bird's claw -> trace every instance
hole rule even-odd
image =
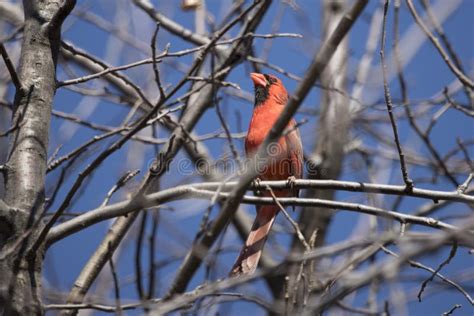
[[[260,178],[256,178],[252,181],[252,185],[254,189],[254,194],[257,195],[261,195],[261,189],[260,191],[261,184],[261,180]]]
[[[296,177],[294,176],[289,176],[287,180],[287,184],[290,188],[291,191],[294,191],[296,196],[298,196],[298,190],[296,190],[294,189],[296,182]],[[294,205],[292,206],[293,212],[295,211],[295,207]]]
[[[291,188],[289,189],[294,189],[296,182],[296,177],[294,176],[289,176],[287,180],[287,185]]]

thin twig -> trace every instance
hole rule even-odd
[[[464,156],[465,160],[467,163],[471,171],[474,172],[474,164],[471,159],[468,151],[465,145],[461,140],[462,139],[458,138],[456,140],[459,147]]]
[[[4,60],[6,66],[10,74],[13,83],[15,87],[20,93],[24,91],[24,87],[23,87],[13,64],[3,43],[4,42],[0,42],[0,53],[2,56]]]
[[[398,129],[395,120],[393,116],[393,107],[387,80],[387,66],[385,62],[385,49],[386,27],[386,18],[389,4],[389,0],[386,0],[384,6],[381,43],[381,49],[380,53],[383,73],[383,79],[384,93],[387,109],[389,115],[392,128],[394,136],[394,140],[398,151],[403,179],[405,183],[407,191],[412,191],[414,186],[413,181],[409,178],[404,156],[400,142],[398,133]]]
[[[221,111],[219,102],[216,98],[215,101],[215,109],[222,127],[223,127],[226,136],[228,141],[229,147],[234,158],[237,162],[239,166],[241,164],[239,155],[233,140],[232,135],[223,115]]]
[[[443,91],[443,93],[449,105],[450,105],[455,109],[468,116],[473,117],[474,117],[474,111],[469,109],[465,107],[460,105],[456,102],[450,97],[448,92],[448,88],[446,87]]]
[[[109,191],[101,206],[102,207],[106,206],[110,200],[113,194],[126,184],[127,182],[137,175],[140,171],[139,169],[135,169],[137,170],[132,170],[125,173]]]
[[[355,314],[359,314],[367,316],[378,316],[385,315],[380,311],[378,311],[367,308],[354,307],[347,304],[340,300],[335,303],[336,306],[344,310],[349,312],[353,315]]]
[[[117,275],[113,261],[113,254],[112,256],[113,250],[109,243],[109,246],[111,253],[109,257],[109,263],[113,279],[114,287],[114,292],[116,304],[116,313],[118,316],[122,315],[121,305],[120,300],[120,287]]]
[[[69,160],[74,157],[86,151],[91,145],[109,137],[119,134],[127,130],[127,126],[122,128],[118,128],[109,132],[99,135],[95,136],[91,139],[73,150],[69,153],[58,158],[50,162],[47,167],[47,172],[51,172],[58,167],[64,162]]]
[[[453,243],[451,250],[447,259],[442,262],[432,274],[431,276],[422,283],[421,287],[417,296],[420,303],[422,300],[422,294],[428,283],[432,281],[437,274],[445,265],[449,264],[456,254],[456,253],[458,246],[457,241],[454,240]],[[473,302],[471,298],[471,300],[471,305]]]
[[[156,51],[156,40],[160,25],[158,22],[157,24],[151,40],[152,60],[153,69],[157,86],[159,90],[160,98],[161,99],[165,98],[165,93],[161,82],[159,68],[158,70]],[[165,48],[164,53],[167,54],[170,46],[169,47],[169,43]]]
[[[134,255],[135,263],[135,274],[136,280],[135,284],[138,297],[143,302],[145,299],[142,280],[142,251],[144,238],[148,216],[148,212],[141,212],[141,219],[137,236],[136,240],[135,251],[135,257]]]
[[[190,75],[189,80],[194,81],[202,81],[207,83],[216,84],[217,84],[224,87],[231,87],[238,90],[241,90],[240,86],[238,84],[231,82],[227,81],[223,81],[215,80],[211,78],[202,77],[196,76],[191,76]]]
[[[432,10],[428,0],[421,0],[420,2],[426,11],[428,19],[429,19],[434,29],[441,39],[453,61],[457,67],[461,70],[463,70],[462,64],[460,59],[455,52],[455,51],[444,31],[441,24],[440,24]]]
[[[159,218],[160,213],[156,210],[152,210],[152,224],[151,233],[149,239],[149,262],[148,289],[147,298],[148,300],[152,299],[155,294],[155,290],[156,284],[155,285],[156,276],[155,278],[156,272],[155,270],[156,268],[155,260],[156,256],[155,243],[158,230]]]
[[[293,228],[298,238],[304,246],[307,251],[310,251],[311,249],[310,245],[309,245],[300,229],[298,225],[291,217],[287,212],[281,203],[279,202],[272,189],[267,185],[266,187],[274,201],[276,203],[280,210],[282,212]]]
[[[460,71],[465,72],[462,65],[461,61],[459,57],[456,53],[452,45],[444,31],[441,24],[436,17],[432,10],[428,0],[420,0],[421,4],[424,8],[427,14],[427,16],[431,23],[435,31],[440,38],[446,48],[449,55],[453,60],[454,64],[458,67]],[[464,85],[465,89],[464,89],[467,97],[471,104],[474,100],[472,94],[473,93],[472,89]]]
[[[130,63],[128,64],[115,67],[109,67],[104,69],[99,72],[81,77],[58,82],[57,87],[64,87],[64,86],[87,82],[87,81],[99,78],[108,74],[115,73],[119,71],[126,70],[147,64],[151,64],[161,62],[164,58],[179,57],[197,52],[201,52],[211,47],[215,47],[221,45],[225,45],[243,40],[249,38],[262,38],[285,37],[300,37],[299,34],[284,33],[280,34],[262,34],[246,33],[245,35],[222,41],[217,41],[211,45],[207,44],[197,47],[183,50],[176,52],[169,52],[167,49],[159,55],[154,58],[149,58]]]
[[[80,304],[50,304],[44,305],[44,309],[48,311],[49,310],[77,310],[75,311],[84,310],[95,310],[105,312],[117,312],[118,308],[123,311],[124,310],[133,310],[143,306],[143,304],[139,303],[125,304],[118,307],[117,305],[114,306],[110,305],[100,304],[86,303]]]
[[[277,72],[289,78],[299,82],[303,80],[303,78],[298,76],[279,66],[268,62],[262,59],[251,56],[247,56],[247,60],[253,63],[259,64],[264,66]],[[323,90],[334,92],[339,94],[362,106],[363,105],[360,99],[353,97],[346,92],[342,90],[335,87],[329,86],[324,85],[318,82],[314,82],[314,86],[319,88]]]
[[[444,161],[434,147],[427,133],[422,131],[418,125],[409,106],[407,88],[403,73],[402,67],[400,59],[400,53],[398,45],[398,36],[399,29],[398,25],[399,17],[399,2],[395,7],[394,37],[394,51],[396,67],[397,67],[398,78],[402,95],[402,100],[404,107],[405,112],[410,124],[413,128],[417,134],[423,141],[436,161],[439,166],[443,171],[446,176],[454,185],[456,187],[459,185],[455,177],[451,174],[446,165]]]
[[[442,280],[446,283],[452,286],[458,290],[458,291],[464,295],[471,305],[473,305],[474,304],[474,300],[473,299],[466,290],[465,290],[458,284],[442,275],[442,274],[438,272],[434,269],[425,265],[424,265],[419,262],[412,260],[408,260],[407,263],[409,263],[412,267],[421,269],[430,272]],[[385,247],[382,247],[382,250],[386,253],[395,257],[398,257],[398,254]]]
[[[442,316],[447,316],[452,315],[455,310],[462,307],[463,306],[459,304],[455,304],[449,311],[443,313]]]
[[[197,240],[205,231],[206,230],[209,223],[209,220],[210,214],[214,205],[218,202],[219,195],[222,191],[225,186],[225,184],[234,176],[228,176],[230,177],[224,179],[221,184],[216,188],[214,196],[210,199],[210,201],[209,205],[204,213],[199,226],[200,227],[195,239]]]
[[[471,172],[466,179],[462,184],[458,186],[457,191],[457,192],[461,193],[465,193],[468,188],[474,177],[474,173],[472,172]]]

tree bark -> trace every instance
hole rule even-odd
[[[43,315],[40,301],[41,271],[44,248],[41,243],[32,251],[32,245],[36,243],[38,234],[42,228],[41,217],[44,201],[44,190],[51,110],[53,98],[56,90],[56,64],[60,42],[60,28],[63,21],[75,5],[75,1],[30,1],[24,0],[25,22],[18,74],[21,84],[17,89],[15,96],[12,121],[13,132],[11,136],[5,170],[5,203],[0,204],[0,225],[1,229],[0,248],[0,284],[2,285],[0,295],[0,304],[3,308],[2,312],[6,315]]]

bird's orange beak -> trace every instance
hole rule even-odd
[[[257,73],[251,73],[250,76],[253,82],[255,87],[260,86],[261,86],[265,87],[267,84],[267,82],[263,74]]]

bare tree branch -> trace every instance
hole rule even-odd
[[[118,216],[122,216],[135,211],[140,207],[147,208],[172,200],[186,198],[201,196],[205,198],[213,198],[217,193],[205,193],[212,192],[220,187],[226,190],[236,187],[239,184],[235,182],[227,182],[223,184],[219,182],[209,182],[207,183],[179,186],[148,195],[144,197],[141,205],[134,205],[132,200],[125,201],[121,202],[94,210],[89,210],[82,215],[54,227],[48,235],[48,243],[54,242],[78,230],[101,221]],[[393,186],[339,181],[325,180],[295,180],[294,188],[298,189],[309,188],[317,188],[320,190],[340,190],[401,195],[406,193],[404,186]],[[415,188],[411,193],[415,197],[430,199],[438,202],[443,200],[452,201],[458,201],[470,204],[474,203],[474,196],[465,194],[461,194],[456,191],[450,192],[442,192]],[[282,200],[280,197],[279,201],[286,201],[291,205],[305,205],[305,203],[316,205],[321,205],[327,208],[339,208],[344,205],[349,206],[351,210],[360,211],[358,204],[312,199],[291,198]],[[288,188],[288,181],[262,181],[260,186],[268,186],[274,189]],[[272,201],[271,199],[267,199],[255,197],[252,198],[242,200],[255,202]],[[227,196],[228,193],[221,192],[216,195]],[[422,212],[419,216],[427,216],[426,212]],[[373,210],[369,206],[367,210]],[[322,201],[318,204],[316,201]],[[366,206],[360,206],[362,209]]]
[[[411,191],[414,185],[412,180],[409,178],[403,152],[401,146],[398,133],[398,129],[395,120],[393,116],[393,109],[391,97],[389,90],[387,79],[387,67],[385,63],[385,49],[386,27],[386,18],[389,5],[389,0],[386,0],[384,5],[383,24],[382,28],[381,49],[380,53],[381,59],[381,63],[383,68],[384,86],[384,94],[388,112],[394,136],[394,140],[399,154],[400,160],[401,169],[404,182],[405,182],[407,191]]]
[[[14,66],[9,56],[3,43],[4,42],[0,42],[0,53],[2,56],[4,60],[6,66],[10,74],[13,83],[17,90],[24,92],[24,87],[23,87],[17,74]]]

